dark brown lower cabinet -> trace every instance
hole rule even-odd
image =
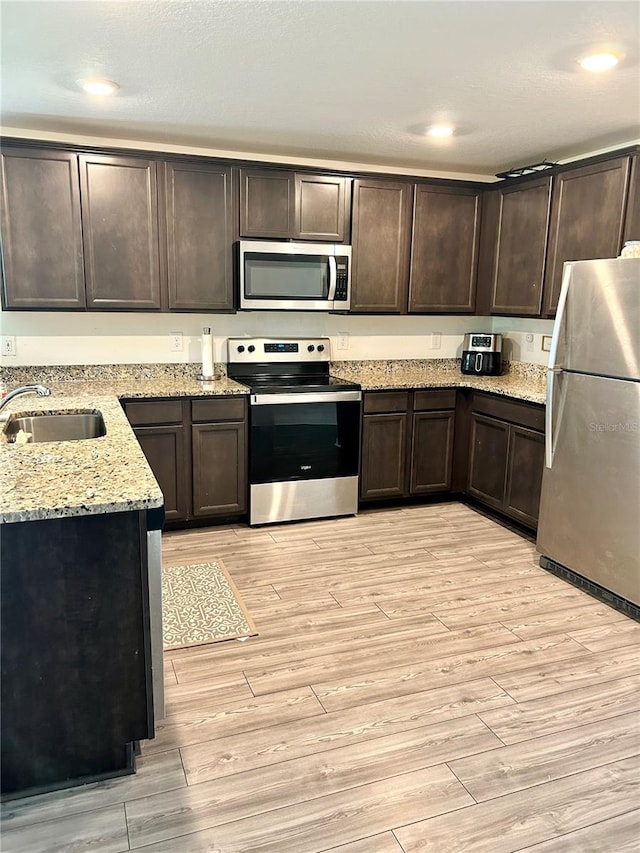
[[[154,736],[150,653],[146,513],[134,511],[0,524],[1,572],[1,615],[2,795],[7,797],[41,791],[133,772],[134,742]]]
[[[413,412],[413,450],[411,455],[410,488],[411,494],[422,494],[435,492],[448,491],[451,487],[454,429],[454,411],[437,411],[433,412]]]
[[[246,401],[244,395],[234,397],[132,400],[124,402],[125,411],[153,473],[163,493],[167,522],[179,522],[202,518],[242,514],[247,510],[247,470]]]
[[[471,418],[470,459],[468,493],[496,509],[503,509],[507,457],[509,438],[509,424],[473,413]]]
[[[539,513],[539,505],[544,462],[544,434],[527,428],[511,426],[508,458],[507,463],[507,475],[504,511],[528,526],[536,527]]]
[[[441,389],[410,392],[406,391],[374,392],[365,394],[364,403],[362,456],[360,496],[362,500],[403,497],[448,491],[451,487],[456,391]]]
[[[469,467],[467,493],[486,505],[534,529],[537,525],[544,458],[543,408],[515,401],[474,394],[473,408],[483,410],[471,412],[470,428]]]
[[[247,507],[246,494],[246,432],[245,421],[237,422],[192,424],[193,470],[193,516],[231,515],[245,512]]]
[[[163,494],[166,519],[171,521],[186,519],[188,512],[187,470],[187,458],[185,444],[185,430],[183,424],[177,425],[140,427],[133,429]]]
[[[405,477],[408,416],[406,412],[375,415],[365,415],[363,419],[362,442],[362,463],[360,489],[361,498],[403,497],[406,493]]]

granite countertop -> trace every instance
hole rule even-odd
[[[333,376],[360,384],[364,391],[424,388],[468,388],[489,392],[543,405],[546,398],[546,367],[517,362],[507,365],[504,375],[497,377],[480,377],[464,375],[460,371],[459,363],[454,359],[412,360],[334,362],[331,371]]]
[[[30,414],[38,412],[101,411],[108,433],[96,439],[16,445],[0,440],[0,523],[5,523],[161,507],[163,497],[119,402],[123,398],[159,398],[246,395],[250,389],[219,372],[216,381],[200,382],[193,366],[126,365],[122,366],[79,366],[75,368],[23,368],[3,371],[3,380],[10,388],[36,379],[51,388],[51,397],[19,396],[10,402],[1,414]],[[360,384],[365,391],[419,388],[457,387],[478,389],[535,403],[545,403],[546,372],[542,367],[513,362],[502,377],[472,377],[462,375],[455,359],[413,360],[332,362],[331,375]]]
[[[144,509],[163,506],[163,496],[119,402],[119,398],[224,396],[249,393],[246,387],[225,377],[201,384],[195,376],[153,376],[142,379],[115,376],[105,380],[87,379],[64,379],[53,371],[43,378],[38,368],[32,373],[52,390],[51,396],[43,399],[34,395],[17,396],[2,411],[2,415],[33,414],[40,412],[75,412],[98,411],[102,413],[107,431],[105,436],[93,439],[17,445],[0,439],[0,523],[6,523]]]
[[[101,411],[107,430],[106,436],[92,439],[24,444],[0,443],[0,523],[6,523],[144,509],[163,506],[163,496],[116,396],[69,395],[44,398],[26,396],[15,398],[3,412],[26,414],[42,412],[72,412]]]

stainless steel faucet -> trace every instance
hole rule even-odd
[[[31,384],[29,385],[21,386],[7,393],[5,397],[0,400],[0,411],[15,397],[24,394],[31,393],[35,393],[42,397],[49,396],[51,393],[50,389],[40,384]]]

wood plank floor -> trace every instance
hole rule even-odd
[[[255,529],[237,525],[165,534],[165,565],[222,559],[256,621],[259,637],[166,653],[167,716],[153,741],[145,743],[137,775],[4,804],[1,842],[4,853],[144,850],[155,853],[322,853],[412,853],[416,851],[565,853],[638,851],[640,839],[640,625],[540,569],[532,543],[459,503],[365,511],[356,517]]]

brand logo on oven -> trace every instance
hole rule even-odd
[[[300,465],[300,470],[306,471],[311,470],[312,465],[302,465],[301,467]]]

